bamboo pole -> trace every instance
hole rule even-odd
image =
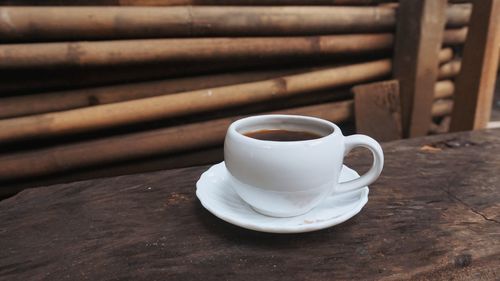
[[[438,56],[439,64],[447,63],[448,62],[453,58],[454,54],[453,50],[450,48],[444,48],[440,50]]]
[[[160,8],[146,7],[0,7],[0,40],[4,42],[20,41],[61,40],[80,40],[142,38],[225,36],[255,36],[270,35],[279,36],[376,32],[389,32],[395,29],[396,14],[395,9],[390,7],[299,7],[295,6],[279,7],[235,7],[225,6],[203,7],[181,6]],[[470,16],[471,5],[451,5],[447,10],[448,27],[460,27],[466,25]]]
[[[188,76],[205,75],[215,73],[238,71],[242,71],[252,69],[272,69],[288,67],[293,67],[293,65],[314,65],[313,61],[320,61],[320,58],[306,62],[305,58],[297,57],[298,58],[290,57],[280,60],[272,59],[261,59],[255,56],[254,58],[238,60],[226,60],[222,59],[212,63],[189,62],[185,64],[168,64],[161,63],[121,66],[117,67],[83,68],[69,69],[61,68],[48,70],[39,68],[27,69],[18,69],[7,72],[3,72],[0,76],[0,96],[37,93],[44,91],[50,91],[100,86],[149,81],[157,79],[175,78]],[[366,57],[372,56],[367,53]],[[340,61],[336,57],[335,61]]]
[[[435,102],[434,103],[432,109],[432,116],[435,117],[440,117],[444,116],[449,115],[452,113],[453,107],[453,101],[449,100],[439,100]]]
[[[298,68],[294,69],[262,71],[252,71],[210,75],[164,80],[93,88],[54,92],[32,95],[25,95],[12,97],[0,98],[0,118],[10,118],[29,115],[51,112],[67,110],[84,107],[98,105],[113,103],[174,93],[249,82],[268,79],[285,75],[293,74],[310,71],[316,69],[310,68]],[[445,62],[451,60],[453,56],[453,51],[449,48],[441,50],[439,54],[440,63],[445,63],[440,68],[448,71],[443,73],[450,77],[450,67]]]
[[[227,128],[230,123],[244,116],[235,116],[186,125],[179,126],[94,140],[79,143],[62,145],[28,152],[0,156],[0,182],[4,182],[19,179],[23,179],[75,170],[82,168],[121,162],[137,159],[187,151],[193,151],[201,148],[217,146],[222,144]],[[328,120],[338,124],[353,119],[353,100],[348,101],[328,103],[269,112],[264,114],[291,114],[312,116]],[[432,112],[434,117],[448,115],[451,111],[451,101],[441,101],[434,104]]]
[[[461,67],[461,60],[455,60],[444,64],[439,67],[439,79],[448,79],[457,76],[460,71]]]
[[[326,69],[261,81],[235,85],[174,94],[122,102],[60,112],[0,120],[0,143],[22,139],[54,136],[88,131],[136,123],[175,117],[224,108],[244,105],[336,87],[367,81],[389,75],[391,70],[391,62],[387,59]]]
[[[282,5],[286,6],[291,5],[310,6],[327,5],[354,6],[377,5],[397,5],[397,0],[80,0],[76,1],[68,0],[46,0],[42,1],[36,0],[3,0],[1,4],[11,6],[55,6],[59,5],[70,6],[172,6],[195,5],[224,5],[241,6],[256,5],[260,6],[264,5],[271,6]],[[465,3],[470,2],[470,0],[449,0],[450,3]]]
[[[196,149],[204,147],[209,147],[222,144],[228,125],[242,116],[236,116],[169,128],[111,137],[79,143],[62,145],[57,147],[48,148],[30,152],[18,153],[0,157],[0,181],[10,180],[51,174],[99,164],[100,165],[134,159]],[[313,116],[339,123],[348,120],[353,116],[352,101],[345,101],[270,112],[280,114],[293,114]]]
[[[80,180],[101,177],[106,177],[154,171],[187,167],[217,163],[224,160],[222,147],[222,143],[215,148],[211,148],[186,152],[179,154],[171,155],[140,161],[130,161],[123,163],[118,163],[111,165],[105,169],[95,169],[87,170],[73,174],[68,177],[64,177],[65,180],[70,181]],[[453,95],[454,85],[450,80],[436,82],[435,93],[435,99],[449,98]],[[437,115],[446,114],[447,110],[443,111],[442,106],[438,104],[434,110]],[[337,119],[331,121],[339,122]],[[320,118],[325,115],[319,115]],[[285,113],[291,113],[285,111]],[[306,112],[302,112],[304,115]]]
[[[456,45],[463,44],[465,41],[467,34],[468,28],[466,27],[461,27],[463,28],[449,29],[444,32],[443,39],[443,44],[446,45]]]
[[[119,102],[193,90],[264,80],[285,75],[309,71],[314,69],[310,67],[308,68],[284,69],[264,71],[251,71],[208,75],[143,82],[93,88],[88,88],[73,90],[53,92],[31,95],[24,95],[2,98],[0,98],[0,118],[7,118],[73,109],[78,108]]]
[[[24,70],[18,70],[0,76],[0,96],[38,93],[52,91],[61,91],[67,89],[73,89],[105,86],[128,83],[136,83],[158,79],[176,79],[176,77],[188,76],[205,75],[212,73],[217,73],[233,71],[241,72],[245,69],[262,69],[295,68],[300,64],[305,70],[304,63],[304,58],[286,58],[286,62],[273,60],[259,60],[257,57],[249,60],[233,60],[231,61],[221,60],[211,64],[206,63],[202,64],[197,63],[193,63],[174,66],[166,66],[161,64],[155,65],[145,65],[114,68],[82,69],[72,69],[74,70],[61,69],[40,72],[40,69]],[[440,51],[440,56],[443,56],[444,61],[449,61],[446,57],[454,55],[451,49],[447,48]],[[334,63],[345,64],[349,58],[347,57],[340,60],[336,57]],[[320,61],[322,59],[318,58],[318,64],[326,65]],[[309,59],[307,65],[314,65]],[[371,54],[366,54],[367,60]]]
[[[143,7],[8,7],[0,8],[0,37],[2,41],[74,40],[103,39],[186,37],[222,36],[302,35],[376,32],[387,32],[394,29],[395,21],[395,12],[393,8],[377,7],[237,7],[220,6],[206,7],[180,6],[163,8]]]
[[[72,0],[46,0],[42,1],[36,0],[4,0],[0,3],[4,5],[13,6],[56,6],[60,5],[67,6],[173,6],[196,5],[231,5],[235,6],[262,5],[272,6],[275,5],[299,5],[303,6],[320,5],[362,5],[374,5],[397,2],[394,0],[298,0],[271,0],[273,1],[265,0],[80,0],[76,1]]]
[[[392,46],[393,34],[362,34],[360,35],[344,35],[273,38],[260,37],[256,38],[209,38],[187,39],[156,39],[61,43],[13,44],[0,45],[0,69],[31,68],[82,67],[117,66],[136,64],[167,62],[174,64],[182,64],[188,61],[236,60],[254,58],[261,59],[295,57],[300,56],[304,57],[369,53],[376,51],[389,50]]]
[[[111,66],[121,66],[159,62],[177,64],[181,65],[187,61],[212,61],[220,59],[228,60],[280,58],[363,54],[392,49],[393,41],[393,34],[359,34],[355,35],[344,35],[293,37],[220,38],[182,39],[163,39],[129,40],[90,42],[19,44],[10,44],[0,45],[0,70],[31,68],[86,67]],[[445,31],[445,44],[458,44],[465,40],[465,33],[461,29]]]
[[[462,27],[468,24],[469,22],[470,17],[472,9],[472,4],[468,3],[466,4],[459,4],[449,5],[446,11],[446,26],[449,27]]]
[[[454,83],[450,80],[443,80],[445,81],[440,81],[435,84],[435,93],[434,98],[437,99],[443,99],[452,97],[455,87]]]
[[[0,189],[0,201],[4,198],[12,195],[26,188],[44,186],[57,184],[105,177],[109,177],[162,170],[181,168],[218,163],[223,160],[223,151],[222,147],[218,146],[214,148],[206,148],[169,155],[163,155],[141,159],[135,159],[106,166],[105,169],[99,166],[67,172],[62,172],[56,175],[52,175],[48,177],[19,179],[19,180],[7,183],[3,183]]]

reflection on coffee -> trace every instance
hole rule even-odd
[[[275,141],[299,141],[310,140],[320,138],[323,136],[314,133],[303,131],[294,131],[275,129],[265,129],[263,130],[248,132],[244,133],[244,135],[252,138],[260,140]]]

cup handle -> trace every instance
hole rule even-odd
[[[374,160],[370,170],[358,178],[345,182],[339,184],[334,192],[337,193],[341,193],[350,192],[355,190],[360,189],[372,183],[377,179],[381,172],[383,167],[384,161],[384,157],[382,149],[378,142],[371,138],[365,135],[355,134],[357,135],[353,135],[345,137],[345,151],[344,156],[348,154],[352,149],[358,146],[368,148],[372,153]]]

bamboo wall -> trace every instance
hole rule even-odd
[[[299,0],[249,1],[148,0],[70,1],[54,0],[43,3],[56,6],[0,6],[0,143],[0,194],[7,194],[24,187],[92,177],[114,175],[211,163],[222,160],[221,147],[226,128],[232,121],[247,115],[269,113],[303,114],[320,117],[340,124],[343,129],[353,132],[353,102],[350,88],[355,85],[388,79],[392,74],[392,58],[398,5],[392,1],[358,0],[331,0],[303,1]],[[468,4],[450,4],[447,10],[446,28],[439,58],[439,81],[435,87],[432,132],[445,132],[451,110],[454,87],[453,79],[461,69],[458,51],[465,40],[471,8]],[[0,1],[5,5],[39,5],[38,1]],[[211,6],[215,3],[239,6]],[[92,7],[104,3],[115,6]],[[76,3],[89,6],[68,6]]]

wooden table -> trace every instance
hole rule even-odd
[[[386,165],[380,179],[371,186],[369,201],[361,213],[341,225],[317,232],[291,235],[264,234],[242,229],[222,221],[203,209],[195,196],[195,182],[207,166],[84,181],[26,190],[0,203],[0,280],[274,280],[287,275],[287,279],[308,280],[382,279],[387,280],[500,280],[500,129],[399,141],[385,144]],[[348,164],[360,170],[367,169],[371,161],[361,149],[350,154]]]

